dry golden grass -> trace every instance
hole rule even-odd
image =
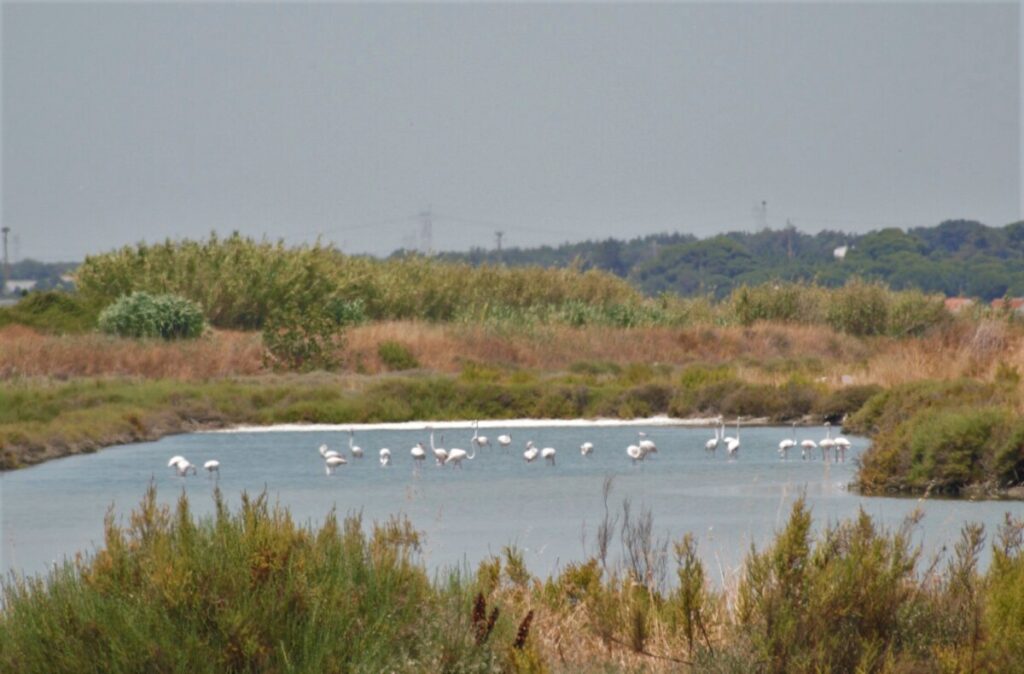
[[[646,363],[684,364],[695,362],[718,363],[740,361],[751,363],[796,359],[816,358],[822,361],[856,362],[866,358],[871,351],[864,341],[822,327],[800,326],[756,325],[752,327],[694,328],[668,328],[546,327],[520,332],[501,331],[484,327],[406,322],[383,322],[353,329],[348,335],[348,360],[371,373],[382,369],[376,346],[383,341],[395,341],[405,345],[425,369],[446,372],[458,371],[468,362],[543,370],[564,370],[577,362]]]
[[[27,328],[11,326],[0,330],[0,379],[16,377],[45,377],[66,378],[90,376],[127,376],[187,380],[200,380],[239,375],[252,375],[262,372],[262,348],[258,334],[215,331],[199,340],[184,342],[140,341],[110,337],[95,334],[71,336],[41,335]]]
[[[1015,367],[1024,374],[1024,332],[1001,321],[962,322],[937,335],[917,339],[855,338],[821,326],[758,324],[751,327],[644,328],[570,327],[560,326],[511,331],[479,326],[409,322],[378,322],[350,329],[343,360],[349,369],[371,375],[387,370],[376,352],[381,341],[396,341],[408,348],[424,370],[456,374],[469,362],[545,371],[565,371],[576,363],[661,363],[677,366],[695,362],[734,365],[742,377],[756,382],[779,383],[795,372],[809,373],[837,385],[848,374],[857,382],[889,386],[921,379],[946,379],[966,376],[988,380],[1002,367]],[[0,379],[21,376],[67,378],[83,376],[129,376],[189,380],[265,374],[259,334],[213,330],[201,340],[187,342],[135,341],[97,335],[47,336],[17,325],[0,329]]]

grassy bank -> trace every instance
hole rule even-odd
[[[367,526],[356,517],[328,517],[320,528],[294,524],[286,510],[269,506],[265,498],[245,498],[236,512],[218,498],[215,516],[194,520],[184,496],[174,512],[157,506],[153,489],[126,524],[107,520],[104,547],[93,556],[79,557],[39,579],[5,581],[0,626],[0,670],[24,672],[130,671],[505,672],[650,671],[751,672],[923,672],[1024,671],[1024,523],[1009,519],[998,532],[968,525],[943,563],[929,563],[911,542],[913,520],[894,532],[877,527],[865,513],[812,534],[811,513],[798,500],[786,524],[764,550],[751,550],[734,586],[712,587],[691,535],[674,540],[658,538],[649,513],[624,504],[606,510],[592,555],[549,578],[531,577],[514,547],[481,562],[478,569],[429,578],[418,556],[421,540],[410,524],[399,519]],[[979,569],[979,554],[990,544],[993,560],[986,572]]]

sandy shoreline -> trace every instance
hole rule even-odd
[[[656,416],[646,418],[624,419],[608,418],[586,419],[527,419],[479,420],[480,429],[530,428],[537,427],[600,427],[623,426],[652,426],[709,427],[717,422],[717,417],[697,418],[677,418],[665,416]],[[251,433],[274,432],[311,432],[392,430],[460,429],[474,426],[474,420],[445,420],[443,421],[417,421],[365,424],[280,424],[265,426],[245,425],[235,426],[228,428],[199,431],[205,433]],[[746,423],[759,425],[765,421],[757,419]]]

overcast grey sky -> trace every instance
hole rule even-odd
[[[752,229],[754,204],[767,199],[769,225],[783,226],[787,218],[806,231],[924,225],[963,216],[998,226],[1021,218],[1019,8],[1018,4],[420,5],[6,4],[2,15],[2,219],[18,236],[21,256],[68,260],[131,242],[232,231],[301,241],[323,236],[354,252],[386,253],[410,241],[418,210],[433,207],[435,248],[456,249],[492,245],[494,229],[506,229],[506,246],[678,230],[704,235],[730,229]]]

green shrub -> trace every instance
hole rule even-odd
[[[407,370],[414,369],[419,367],[419,363],[415,357],[405,345],[395,341],[383,341],[378,346],[378,356],[383,364],[390,370]]]
[[[174,512],[157,504],[153,488],[125,527],[107,517],[104,548],[95,555],[53,570],[48,580],[26,579],[4,584],[3,611],[0,615],[0,669],[7,672],[156,671],[199,672],[264,672],[497,671],[504,653],[479,642],[465,619],[463,588],[441,584],[435,589],[418,557],[421,539],[406,521],[393,519],[370,527],[367,533],[358,516],[339,521],[331,512],[320,526],[297,525],[284,509],[269,506],[266,494],[253,498],[243,495],[241,508],[233,513],[216,491],[214,515],[195,520],[184,495]],[[505,649],[510,645],[509,627],[499,620],[495,630]]]
[[[865,336],[886,334],[889,324],[889,311],[888,300],[890,291],[880,284],[866,282],[854,279],[841,288],[832,292],[829,297],[826,320],[829,325],[838,331],[860,336]]]
[[[200,307],[185,298],[173,295],[153,295],[143,292],[136,292],[119,299],[102,311],[99,317],[98,323],[100,330],[106,333],[123,337],[139,338],[186,339],[196,338],[202,334],[205,323]]]
[[[344,327],[327,311],[313,309],[305,310],[294,305],[277,308],[267,317],[262,332],[262,339],[265,350],[264,362],[275,369],[306,371],[318,369],[329,370],[336,367],[340,360],[340,351],[344,345]]]
[[[23,325],[46,333],[69,334],[81,333],[95,329],[99,311],[96,305],[87,301],[77,294],[60,291],[31,292],[15,305],[11,307],[0,308],[0,327],[9,324]]]

